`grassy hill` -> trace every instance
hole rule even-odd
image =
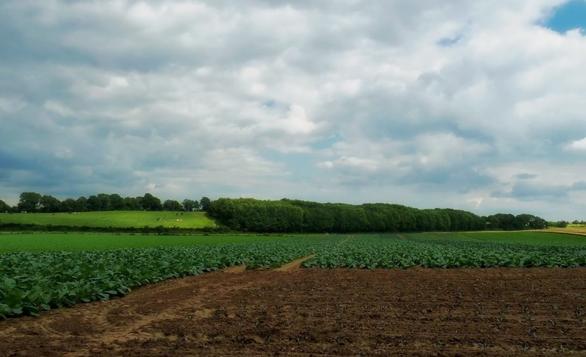
[[[128,228],[156,227],[161,226],[169,228],[209,228],[216,227],[216,223],[203,212],[135,211],[101,211],[99,212],[59,213],[18,213],[14,214],[0,213],[0,224],[7,223],[44,225],[82,227],[105,227]]]

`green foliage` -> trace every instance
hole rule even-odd
[[[305,267],[338,268],[405,268],[414,267],[443,268],[476,267],[480,268],[493,267],[573,267],[586,266],[586,250],[579,250],[572,247],[548,246],[515,244],[446,239],[427,239],[417,236],[402,236],[398,239],[387,236],[372,236],[368,239],[355,238],[336,245],[325,251],[319,251],[316,257],[305,263]]]
[[[24,192],[20,194],[20,199],[17,207],[19,211],[36,212],[40,207],[41,195],[37,193],[33,192]]]
[[[260,232],[324,232],[341,233],[364,232],[414,232],[437,231],[475,231],[487,229],[487,219],[466,211],[450,209],[419,209],[393,204],[368,204],[358,205],[323,203],[294,200],[266,201],[251,199],[232,199],[222,198],[211,203],[209,214],[232,229],[237,230]],[[495,215],[490,217],[492,223],[488,225],[493,229],[537,229],[545,227],[545,221],[537,217],[528,215]],[[278,220],[287,215],[291,220],[288,225]],[[502,216],[511,220],[511,228]],[[301,213],[301,222],[298,221]]]
[[[183,209],[183,207],[178,201],[174,200],[166,200],[163,204],[163,209],[167,211],[182,211]]]
[[[563,221],[550,222],[547,224],[551,227],[561,228],[565,228],[570,224],[566,221],[561,220]]]
[[[205,196],[201,198],[199,202],[200,207],[202,210],[207,212],[209,209],[211,204],[211,200],[207,197],[205,197]]]
[[[43,212],[57,212],[60,210],[61,206],[61,202],[56,198],[52,196],[48,195],[43,195],[40,200],[40,210]]]
[[[211,216],[218,219],[229,227],[236,230],[258,232],[296,232],[300,231],[303,223],[303,210],[300,208],[281,201],[263,201],[252,199],[218,199],[211,204],[209,211]]]
[[[241,235],[186,237],[91,235],[84,236],[68,235],[45,236],[47,249],[67,249],[73,251],[15,252],[0,254],[0,317],[39,313],[43,310],[122,295],[136,287],[166,279],[198,274],[244,263],[250,269],[275,267],[300,257],[315,254],[315,258],[306,262],[304,266],[330,268],[340,267],[355,268],[407,268],[416,266],[449,268],[464,267],[525,267],[546,266],[569,267],[586,266],[586,241],[582,237],[544,233],[439,233],[368,235],[293,235],[289,236]],[[29,248],[39,245],[39,237],[15,234],[0,236],[0,247],[6,247],[6,236],[19,244],[28,239],[34,239]],[[135,246],[135,249],[111,249]],[[153,248],[137,248],[149,245]],[[77,246],[72,242],[78,240]]]
[[[143,197],[141,203],[143,208],[148,211],[157,211],[162,210],[162,205],[160,199],[156,197],[149,193],[146,193]]]
[[[160,199],[149,193],[141,197],[123,197],[118,194],[112,194],[100,193],[87,198],[82,196],[76,199],[69,198],[62,201],[50,195],[44,195],[34,192],[25,192],[20,195],[20,200],[17,206],[13,209],[0,200],[0,212],[5,212],[14,210],[22,212],[43,212],[47,213],[66,212],[72,212],[124,210],[139,210],[158,211],[163,210],[178,211],[184,209],[180,202],[169,200],[165,201],[167,205],[162,204]],[[187,204],[186,212],[200,209],[200,202],[192,200],[186,200],[182,202]],[[206,197],[202,197],[202,204],[204,211],[209,207],[211,200]]]
[[[42,311],[57,307],[70,306],[76,303],[103,300],[128,293],[132,288],[166,279],[198,274],[235,265],[245,264],[250,268],[266,268],[278,266],[292,260],[313,253],[324,242],[331,244],[331,240],[314,240],[306,238],[279,242],[269,241],[262,243],[207,245],[179,248],[128,249],[105,251],[63,252],[44,252],[40,253],[20,252],[0,255],[0,318],[10,316],[24,314],[37,314]]]
[[[190,212],[194,211],[199,210],[200,206],[199,202],[196,200],[185,199],[182,204],[185,211]]]

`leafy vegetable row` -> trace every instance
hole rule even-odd
[[[317,240],[309,245],[304,239],[298,241],[239,244],[177,248],[126,249],[106,251],[84,252],[45,252],[39,253],[23,252],[0,255],[0,318],[9,316],[25,314],[37,314],[44,310],[97,300],[106,300],[113,296],[119,296],[128,293],[132,288],[168,279],[198,274],[240,264],[246,264],[248,268],[274,267],[311,253],[324,241]]]
[[[448,240],[429,240],[407,236],[403,239],[391,238],[387,236],[372,236],[368,239],[356,238],[342,242],[326,250],[319,250],[316,257],[304,263],[304,267],[339,268],[406,268],[418,266],[431,268],[486,267],[573,267],[586,266],[586,249],[579,247],[562,247],[496,243],[489,243]]]

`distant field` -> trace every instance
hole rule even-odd
[[[564,228],[557,228],[553,227],[548,229],[548,231],[552,232],[556,232],[570,234],[575,234],[586,235],[586,226],[582,225],[569,225],[568,227]]]
[[[163,235],[94,233],[48,233],[0,233],[0,253],[7,252],[28,251],[32,252],[53,251],[87,251],[108,250],[130,248],[184,247],[221,245],[235,243],[251,243],[268,242],[283,239],[279,236],[265,236],[240,234],[236,235],[232,234],[212,235],[183,235],[179,236]]]
[[[133,228],[154,227],[161,226],[169,228],[198,228],[215,227],[216,223],[203,212],[177,212],[159,211],[155,212],[139,211],[103,211],[101,212],[59,213],[18,213],[14,214],[0,213],[0,223],[32,224],[39,225],[67,226],[78,227],[100,227]]]
[[[519,244],[536,246],[565,247],[586,247],[586,238],[578,235],[566,234],[561,234],[554,231],[541,231],[537,232],[533,231],[520,232],[522,231],[508,232],[468,232],[446,233],[422,233],[406,235],[408,237],[423,239],[427,239],[431,241],[438,241],[451,242],[460,241],[482,243],[509,244]]]
[[[333,234],[293,234],[281,235],[235,234],[193,235],[185,236],[126,234],[98,233],[0,233],[0,252],[33,251],[69,251],[102,250],[129,248],[184,247],[208,245],[241,244],[274,242],[279,243],[304,242],[309,245],[316,242],[359,242],[364,241],[393,242],[443,244],[472,243],[518,245],[528,245],[538,247],[586,247],[586,237],[563,234],[532,232],[489,232],[467,233],[423,233],[401,234],[355,234],[351,235]]]

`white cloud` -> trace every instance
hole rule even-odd
[[[586,137],[582,139],[574,141],[567,145],[567,149],[569,150],[576,151],[586,151]]]

